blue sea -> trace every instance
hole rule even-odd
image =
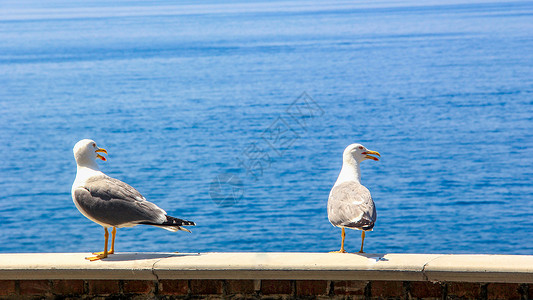
[[[91,138],[108,151],[108,161],[99,163],[103,172],[129,183],[171,215],[197,222],[191,233],[174,233],[148,226],[118,229],[117,252],[156,251],[160,252],[257,251],[324,252],[340,248],[340,230],[328,222],[326,210],[327,196],[340,170],[342,150],[355,141],[381,153],[381,160],[362,162],[362,183],[370,188],[379,215],[374,231],[367,234],[365,250],[372,253],[456,253],[533,254],[533,1],[340,1],[175,2],[171,1],[6,1],[0,4],[0,252],[82,252],[103,250],[103,228],[79,214],[69,194],[77,170],[71,149],[79,139]],[[360,231],[348,231],[346,250],[359,250]]]

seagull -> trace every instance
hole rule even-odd
[[[347,253],[344,248],[345,232],[345,228],[361,230],[362,234],[361,248],[359,253],[363,253],[363,247],[366,231],[371,231],[374,226],[377,216],[376,209],[369,190],[361,184],[360,162],[369,159],[376,161],[380,160],[373,155],[381,156],[378,152],[369,150],[361,144],[351,144],[344,149],[343,156],[343,164],[339,175],[329,195],[327,208],[328,214],[328,218],[331,224],[342,229],[341,238],[342,236],[341,249],[333,252],[338,253]]]
[[[73,151],[77,166],[77,173],[71,191],[73,200],[78,210],[86,217],[92,221],[104,227],[105,235],[105,246],[103,252],[92,253],[96,255],[85,259],[92,261],[100,260],[114,253],[114,245],[116,234],[116,228],[127,227],[132,227],[140,224],[156,226],[174,232],[181,230],[191,232],[182,226],[195,226],[194,222],[184,220],[169,216],[165,211],[147,200],[133,187],[117,179],[108,176],[99,170],[96,159],[107,160],[100,153],[108,154],[105,149],[99,148],[93,140],[83,139],[74,146]],[[108,252],[109,227],[112,227],[112,238],[111,247]]]

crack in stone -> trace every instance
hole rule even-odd
[[[421,272],[423,276],[426,281],[429,281],[429,277],[426,275],[425,270],[427,265],[433,261],[444,256],[441,255],[439,256],[438,256],[426,262],[423,266]]]
[[[157,282],[159,282],[159,277],[156,273],[155,269],[155,265],[161,261],[162,260],[173,256],[168,256],[166,257],[160,258],[155,261],[152,265],[151,272],[152,270],[152,273],[155,277]]]

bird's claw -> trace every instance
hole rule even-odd
[[[87,257],[84,259],[91,261],[101,260],[102,259],[107,257],[108,255],[104,253],[100,253],[102,254],[99,254],[93,257]]]
[[[343,249],[336,251],[332,251],[328,253],[347,253],[347,251]]]

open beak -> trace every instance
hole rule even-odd
[[[106,161],[106,158],[103,156],[99,154],[98,153],[99,152],[103,153],[108,154],[106,150],[102,148],[98,148],[98,149],[94,151],[97,152],[97,159],[98,158],[104,161]]]
[[[365,152],[362,152],[362,154],[364,154],[367,159],[371,159],[375,161],[379,161],[379,159],[380,158],[376,157],[370,155],[376,155],[380,157],[380,153],[376,151],[373,151],[369,150]]]

